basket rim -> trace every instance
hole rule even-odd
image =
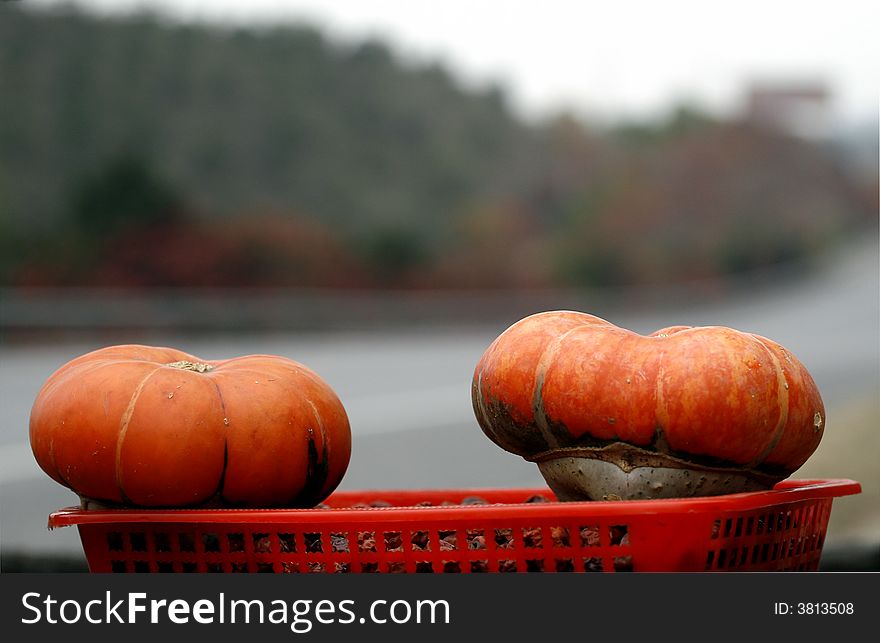
[[[390,507],[301,509],[181,508],[145,509],[141,508],[87,509],[67,507],[51,513],[48,522],[49,529],[73,525],[88,525],[114,523],[293,523],[338,523],[360,521],[364,522],[403,523],[416,519],[423,521],[472,516],[484,519],[502,519],[518,517],[536,517],[577,518],[630,516],[634,514],[651,515],[668,515],[714,511],[755,510],[797,501],[853,495],[861,492],[861,485],[852,479],[817,479],[789,480],[778,483],[772,490],[690,498],[614,501],[586,501],[539,503],[505,503],[439,506],[394,506]],[[548,488],[513,488],[438,489],[413,490],[380,490],[339,491],[332,495],[338,499],[368,493],[389,497],[402,493],[406,495],[473,492],[485,494],[519,492],[526,494],[553,494]]]

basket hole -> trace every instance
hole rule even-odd
[[[584,572],[603,572],[604,570],[602,559],[597,557],[589,557],[583,559],[583,566]]]
[[[384,536],[385,552],[399,552],[403,551],[402,540],[402,532],[384,532]]]
[[[719,538],[721,521],[717,519],[712,522],[711,534],[710,538],[715,539]]]
[[[571,546],[569,529],[567,527],[555,526],[550,529],[551,538],[554,546],[558,548],[563,547],[567,548]]]
[[[754,529],[755,521],[754,516],[750,516],[746,522],[745,535],[748,536],[752,535]]]
[[[746,546],[742,548],[740,558],[738,565],[741,566],[745,565],[747,560],[748,554],[748,550],[749,550],[747,546]]]
[[[121,532],[109,532],[106,534],[107,540],[108,551],[124,551],[124,543],[123,536]]]
[[[509,528],[499,528],[494,530],[495,532],[495,542],[498,549],[509,549],[513,547],[513,530]]]
[[[543,546],[542,542],[543,538],[541,529],[540,527],[522,528],[523,544],[525,548],[542,548]]]
[[[729,550],[729,558],[728,567],[730,568],[735,567],[738,553],[738,548],[734,547]]]
[[[632,556],[628,555],[626,556],[622,556],[614,557],[613,562],[615,572],[632,572],[633,570]]]
[[[316,532],[306,532],[304,535],[305,553],[323,553],[323,548],[321,540],[321,534]]]
[[[809,505],[806,509],[804,513],[804,520],[808,528],[812,528],[815,514],[814,509],[814,505]]]
[[[466,537],[468,550],[486,550],[486,545],[484,531],[482,530],[467,530]]]
[[[150,569],[149,562],[147,561],[134,561],[134,573],[149,573]]]
[[[347,562],[334,562],[334,573],[340,574],[347,573],[351,573],[351,564]]]
[[[455,531],[442,531],[438,531],[440,551],[452,551],[457,549],[457,535]]]
[[[596,547],[600,545],[599,527],[588,525],[579,527],[581,546],[584,547]]]
[[[461,567],[459,561],[443,561],[443,573],[461,573]]]
[[[517,572],[517,566],[515,560],[499,560],[498,565],[498,569],[499,573],[513,573]]]
[[[325,573],[325,567],[324,563],[320,562],[307,562],[307,573]]]
[[[539,572],[544,572],[544,559],[526,559],[526,571],[530,573]]]
[[[248,562],[231,562],[231,573],[248,573],[249,571]]]
[[[361,552],[377,552],[375,537],[375,532],[369,531],[364,531],[362,532],[358,532],[358,550]]]
[[[707,556],[707,561],[706,559],[705,569],[711,569],[714,561],[715,555],[715,551],[713,550],[709,550]]]
[[[231,552],[245,552],[245,543],[244,534],[240,533],[227,534],[229,550]]]
[[[157,571],[160,573],[174,573],[174,567],[172,562],[157,562]]]
[[[154,533],[154,551],[159,552],[171,552],[171,540],[169,534],[164,532]]]
[[[415,566],[415,573],[434,573],[433,564],[429,561],[424,561],[420,562],[417,562]]]
[[[609,537],[610,545],[614,546],[629,545],[628,530],[628,525],[613,525],[609,527]]]
[[[205,552],[220,552],[220,541],[218,535],[213,533],[203,533],[202,536],[203,547]]]
[[[756,525],[755,534],[758,535],[762,534],[764,532],[765,520],[765,516],[762,515],[757,517],[756,521]]]
[[[732,519],[729,518],[725,520],[724,527],[723,537],[725,538],[729,537],[731,533],[732,524]]]
[[[793,554],[795,547],[795,540],[791,539],[787,541],[787,548],[784,543],[783,548],[782,558],[791,558]]]
[[[280,553],[296,553],[296,546],[295,535],[291,533],[278,533],[279,541]]]
[[[281,573],[286,574],[300,573],[299,565],[297,563],[285,562],[281,562]]]
[[[475,561],[471,561],[470,567],[471,573],[488,573],[489,569],[488,562],[487,560],[479,560]]]
[[[197,563],[191,562],[182,562],[182,573],[198,573],[198,567]]]
[[[739,517],[736,522],[734,534],[734,537],[740,537],[743,532],[743,518]]]
[[[131,550],[138,552],[143,552],[147,551],[147,542],[146,535],[141,532],[130,533],[131,546]]]
[[[331,532],[330,536],[331,550],[332,552],[341,553],[350,553],[348,534],[345,532]]]
[[[179,551],[184,552],[195,552],[195,539],[192,533],[178,533],[178,547]]]
[[[392,574],[401,574],[406,573],[405,563],[401,561],[395,561],[387,563],[387,573]]]
[[[223,563],[212,563],[210,562],[206,564],[206,571],[209,573],[223,573]]]
[[[361,563],[361,569],[362,573],[379,573],[379,563],[375,562],[369,562],[367,563]]]
[[[127,569],[126,561],[118,560],[112,560],[111,563],[111,573],[126,573]]]
[[[555,559],[555,568],[556,572],[574,572],[574,564],[572,559]]]
[[[411,543],[413,551],[430,551],[429,535],[429,531],[415,531],[411,533]]]
[[[254,553],[271,553],[272,550],[270,537],[268,533],[252,533],[252,539],[253,549]]]
[[[256,563],[256,573],[274,573],[274,565],[270,562],[260,562]]]

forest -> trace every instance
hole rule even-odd
[[[806,260],[832,244],[876,224],[877,182],[852,174],[833,147],[735,118],[720,119],[683,104],[657,120],[599,126],[564,112],[532,122],[516,116],[502,86],[467,87],[440,63],[413,63],[381,41],[338,42],[307,24],[247,28],[175,23],[151,13],[101,19],[73,8],[34,10],[7,3],[0,7],[0,286],[321,288],[410,289],[549,288],[658,284],[727,277]]]

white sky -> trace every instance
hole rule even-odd
[[[780,0],[744,0],[722,3],[703,0],[619,1],[542,0],[538,2],[459,0],[216,0],[77,0],[78,4],[113,12],[148,6],[179,18],[241,23],[274,23],[304,18],[346,41],[379,34],[405,55],[419,60],[440,60],[468,83],[496,82],[504,87],[515,108],[525,115],[541,115],[565,107],[582,114],[609,119],[652,116],[685,99],[718,113],[737,110],[745,87],[752,81],[823,81],[833,90],[835,114],[847,121],[877,120],[880,103],[880,3],[867,0],[835,0],[831,2]],[[60,0],[24,0],[32,4],[58,4]]]

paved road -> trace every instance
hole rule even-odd
[[[354,440],[353,458],[343,488],[474,487],[544,484],[534,466],[489,444],[476,426],[470,406],[469,385],[473,368],[485,348],[511,319],[477,328],[468,328],[298,335],[274,334],[197,337],[171,335],[152,337],[151,341],[171,345],[211,359],[249,353],[275,353],[299,360],[319,372],[339,393],[350,415]],[[769,336],[789,348],[805,363],[817,381],[830,412],[880,394],[880,281],[877,239],[870,239],[826,260],[825,268],[809,277],[754,289],[720,303],[717,299],[643,310],[638,301],[627,301],[616,310],[594,310],[587,301],[581,309],[600,314],[617,324],[643,333],[680,322],[692,325],[724,325]],[[36,467],[27,444],[27,424],[31,404],[42,382],[60,363],[102,344],[86,341],[46,345],[0,345],[0,549],[7,551],[82,553],[77,533],[71,528],[48,533],[45,518],[53,510],[76,502],[75,496],[53,482]],[[859,445],[854,445],[851,457],[860,457]],[[829,430],[834,429],[830,413]]]

